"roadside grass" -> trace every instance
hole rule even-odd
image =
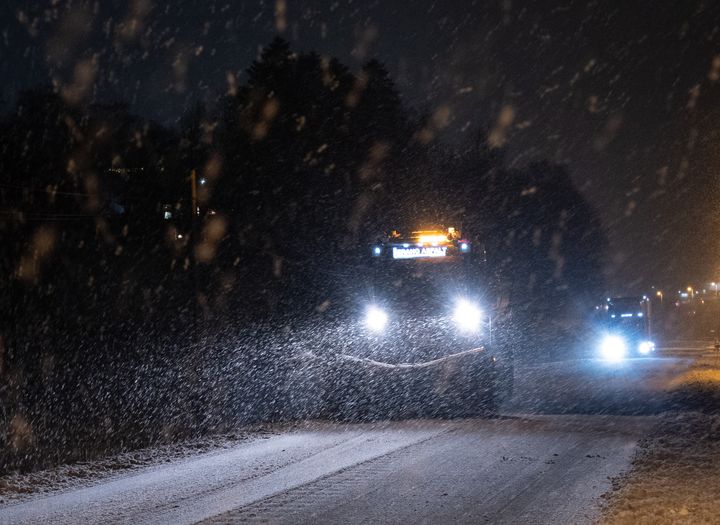
[[[603,496],[606,502],[601,523],[610,525],[641,524],[707,524],[720,523],[720,366],[715,357],[698,361],[689,369],[684,371],[671,381],[668,390],[669,399],[668,410],[660,415],[657,424],[649,436],[641,441],[630,472],[613,480],[613,490]]]

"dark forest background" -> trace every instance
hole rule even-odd
[[[277,364],[292,354],[292,329],[318,313],[332,316],[336,280],[368,254],[369,243],[395,224],[455,223],[486,249],[489,267],[507,292],[519,352],[531,353],[584,316],[603,294],[602,263],[606,243],[597,215],[573,185],[567,167],[544,162],[513,170],[503,166],[502,128],[478,129],[472,142],[458,146],[435,140],[448,116],[406,107],[382,64],[370,60],[359,72],[317,54],[296,54],[283,39],[275,39],[250,67],[245,84],[233,86],[213,109],[196,103],[171,130],[129,112],[126,104],[84,105],[72,93],[45,88],[24,92],[0,124],[0,233],[2,237],[0,319],[0,468],[45,464],[225,428],[229,423],[295,417],[274,387]],[[197,175],[197,209],[192,209],[192,171]]]

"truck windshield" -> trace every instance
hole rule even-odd
[[[451,304],[454,298],[461,296],[469,296],[479,299],[484,298],[487,286],[483,286],[482,269],[477,260],[468,255],[441,258],[440,259],[388,260],[377,261],[368,274],[368,287],[375,298],[392,303],[394,308],[421,313],[428,309],[437,312],[439,304]]]
[[[612,317],[613,315],[622,318],[638,317],[639,313],[642,318],[645,309],[643,299],[642,297],[624,297],[622,298],[613,298],[608,303],[608,314]]]
[[[633,334],[638,334],[646,332],[649,320],[646,303],[642,297],[628,297],[626,298],[615,298],[610,300],[608,304],[607,319],[609,326],[617,328]]]

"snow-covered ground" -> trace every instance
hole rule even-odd
[[[287,430],[289,426],[276,424],[249,427],[233,433],[209,436],[172,444],[152,447],[121,453],[90,461],[82,461],[28,473],[13,472],[0,476],[0,506],[66,491],[79,489],[90,485],[111,480],[151,466],[167,464],[206,453],[230,449],[252,438],[263,437]]]
[[[720,498],[717,491],[720,486],[720,416],[693,412],[689,413],[668,413],[663,416],[652,436],[642,441],[631,472],[614,481],[615,491],[607,495],[608,505],[603,523],[616,525],[647,524],[717,524],[720,520]]]
[[[260,522],[273,523],[375,523],[379,522],[474,523],[485,521],[500,523],[591,523],[598,516],[597,498],[610,488],[608,480],[628,467],[637,439],[645,434],[655,418],[643,416],[516,415],[497,419],[427,420],[345,425],[315,422],[271,435],[253,437],[236,445],[148,466],[79,487],[0,506],[0,524],[43,523],[66,524],[99,523],[168,524]]]
[[[662,415],[650,436],[641,441],[630,472],[614,481],[615,490],[606,495],[607,501],[604,523],[615,525],[646,524],[714,524],[720,522],[720,498],[717,491],[720,486],[720,369],[717,356],[700,358],[695,366],[675,378],[670,385],[676,407],[688,411],[671,411]]]
[[[182,458],[169,459],[165,464],[154,460],[150,466],[109,479],[97,479],[83,487],[69,487],[49,495],[36,495],[29,500],[0,507],[0,524],[37,523],[106,523],[191,524],[302,485],[433,437],[447,430],[447,423],[406,421],[400,423],[349,425],[310,423],[270,435],[257,434],[245,442]]]
[[[196,523],[230,523],[260,520],[273,523],[408,522],[591,523],[599,518],[601,494],[607,494],[606,519],[612,523],[654,523],[667,517],[666,522],[711,520],[717,504],[705,500],[720,481],[720,418],[697,411],[720,383],[720,369],[714,361],[697,362],[687,357],[640,359],[611,364],[588,359],[518,364],[516,394],[500,418],[446,421],[418,420],[356,424],[315,422],[259,427],[228,435],[138,451],[25,475],[15,474],[0,478],[0,523]],[[643,438],[641,452],[634,456],[638,440]],[[634,471],[624,475],[634,458]]]

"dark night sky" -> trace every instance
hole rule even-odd
[[[6,110],[20,88],[45,83],[74,88],[89,101],[130,100],[134,112],[171,124],[194,98],[211,102],[228,88],[228,72],[244,79],[244,69],[278,31],[298,49],[336,56],[354,69],[371,56],[386,63],[409,105],[425,110],[449,109],[451,120],[442,139],[460,145],[495,125],[501,113],[512,119],[506,133],[509,163],[521,164],[544,157],[568,163],[581,190],[599,209],[611,241],[610,274],[613,294],[638,291],[653,285],[696,283],[720,276],[720,3],[700,0],[627,2],[559,2],[503,0],[467,2],[395,1],[287,1],[285,17],[276,16],[278,1],[243,1],[183,0],[169,3],[136,1],[47,1],[24,2],[1,8],[0,73],[4,79],[2,96]]]

